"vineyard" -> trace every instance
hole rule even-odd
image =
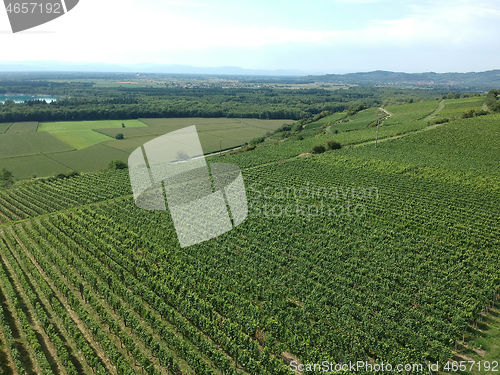
[[[498,163],[500,131],[498,114],[458,120],[429,129],[425,119],[439,108],[438,100],[388,107],[392,114],[380,128],[380,138],[408,133],[403,138],[383,141],[376,150],[372,144],[348,147],[373,139],[375,128],[370,126],[379,110],[370,109],[347,118],[335,115],[309,127],[316,130],[325,125],[340,132],[328,131],[303,140],[272,141],[245,153],[209,157],[208,161],[234,163],[242,169],[250,212],[247,220],[230,232],[206,242],[180,249],[169,211],[146,211],[135,207],[127,171],[84,174],[66,179],[22,184],[0,193],[0,368],[1,374],[245,374],[266,375],[292,374],[289,362],[309,363],[363,361],[397,363],[426,363],[455,359],[479,333],[485,331],[487,315],[498,308],[500,289],[500,187]],[[318,155],[303,156],[315,144],[330,139],[340,140],[345,147]]]

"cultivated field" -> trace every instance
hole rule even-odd
[[[473,97],[471,98],[466,98],[458,100],[446,100],[444,108],[440,112],[436,118],[460,118],[463,113],[470,110],[480,111],[484,102],[484,98],[479,97]]]
[[[5,133],[12,124],[13,123],[0,123],[0,134]]]
[[[6,133],[10,133],[29,132],[36,132],[38,127],[38,122],[14,122],[6,131]]]
[[[165,119],[117,120],[60,122],[0,124],[0,160],[1,166],[13,171],[16,178],[25,178],[33,175],[42,176],[64,173],[71,169],[80,172],[93,172],[105,169],[111,160],[127,160],[130,153],[143,144],[163,134],[191,125],[197,125],[203,150],[207,153],[218,151],[220,147],[227,149],[237,147],[255,137],[262,136],[267,132],[276,129],[288,120],[262,120],[254,119],[200,118]],[[125,139],[116,141],[115,136],[121,132]],[[2,135],[2,131],[8,131]]]
[[[110,137],[94,131],[96,129],[105,128],[122,129],[122,123],[127,127],[145,127],[146,125],[136,120],[108,120],[106,121],[87,121],[61,122],[41,123],[39,129],[40,132],[48,132],[72,147],[78,150],[103,142],[110,140]],[[116,131],[115,135],[119,132],[120,131]]]

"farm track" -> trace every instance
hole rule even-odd
[[[389,116],[387,117],[391,117],[393,114],[382,107],[378,108]]]
[[[434,117],[438,114],[443,110],[445,105],[445,101],[443,99],[439,104],[438,106],[433,112],[423,119],[423,120],[427,121]]]

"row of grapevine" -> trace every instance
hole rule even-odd
[[[132,193],[128,184],[128,171],[122,170],[120,171],[96,174],[86,174],[66,180],[42,181],[33,181],[20,186],[16,189],[0,192],[0,224],[24,219],[62,210],[84,204],[88,204],[115,198]]]
[[[177,329],[188,337],[190,341],[195,342],[203,348],[202,352],[210,359],[219,364],[224,359],[218,354],[213,345],[208,342],[203,343],[203,336],[189,328],[189,325],[185,325],[184,320],[180,315],[173,310],[167,309],[165,304],[161,302],[161,299],[150,294],[149,293],[147,301],[154,305],[155,308],[159,309],[163,318],[168,317],[171,322],[176,325]],[[187,306],[185,301],[176,297],[174,292],[169,292],[166,295],[167,289],[163,286],[158,285],[151,287],[162,293],[163,298],[171,296],[166,300],[173,299],[173,305],[180,305],[182,306],[181,310],[185,316],[189,316],[191,320],[196,320],[200,324],[204,324],[205,326],[210,322],[201,318],[198,311],[190,308],[186,311]],[[124,280],[127,286],[133,290],[137,290],[139,294],[137,297],[145,298],[144,286],[142,286],[133,279],[137,276],[139,271],[138,266],[134,272],[136,273],[132,278],[131,275],[126,271],[117,271],[121,268],[114,266],[111,268],[115,274],[121,275],[120,278]],[[162,326],[161,322],[155,320],[157,319],[145,312],[144,307],[136,297],[131,298],[121,291],[121,293],[124,297],[129,299],[138,312],[142,312],[143,319],[151,319],[152,327]],[[106,251],[100,254],[99,259],[102,259],[106,256],[111,256],[115,260],[123,258],[120,254],[115,251],[112,246],[107,246]],[[78,233],[87,232],[89,231],[77,226],[74,220],[66,222],[73,227],[79,229],[75,232],[71,233],[71,237],[81,241],[85,241],[85,239],[79,238]],[[109,274],[104,278],[108,283],[112,282],[113,289],[117,288],[124,289],[123,287],[120,288],[119,283],[116,279],[111,282],[111,274]],[[94,249],[97,251],[96,247],[90,243],[84,242],[85,246],[82,246],[86,249]],[[203,311],[211,311],[209,306],[204,306]],[[63,229],[65,226],[58,222],[58,229]],[[227,345],[224,340],[219,339],[221,345]],[[106,275],[106,270],[103,270],[99,275]],[[99,264],[95,264],[92,268],[99,267]],[[105,283],[102,283],[101,287],[105,287]],[[229,371],[229,368],[225,368],[225,372]],[[103,238],[102,234],[97,238]],[[108,263],[109,267],[114,263]],[[93,283],[99,287],[99,283]],[[161,333],[165,336],[165,330]],[[128,266],[132,269],[131,265]]]
[[[68,309],[68,304],[73,301],[72,296],[59,289],[55,289],[54,284],[62,283],[60,279],[51,278],[51,282],[48,282],[47,275],[42,272],[30,259],[25,248],[15,252],[15,255],[21,259],[23,266],[29,270],[29,275],[37,282],[32,284],[37,287],[38,297],[38,301],[51,316],[51,320],[46,322],[44,328],[46,332],[52,331],[51,326],[59,332],[63,334],[64,340],[73,344],[73,348],[77,348],[81,357],[85,358],[86,364],[95,373],[103,374],[107,373],[101,353],[105,353],[101,347],[95,345],[88,340],[88,331],[81,329],[85,316],[80,310]],[[19,244],[13,237],[6,232],[3,237],[9,244],[11,250],[18,248]],[[74,312],[78,313],[78,319],[75,318]],[[66,355],[61,349],[62,357]],[[70,370],[73,366],[67,364]]]
[[[34,369],[41,374],[54,374],[42,346],[38,339],[37,334],[31,322],[31,318],[27,316],[22,307],[25,302],[21,291],[17,290],[13,284],[12,275],[6,268],[6,261],[4,257],[5,245],[0,241],[1,261],[2,265],[0,268],[0,287],[10,304],[11,312],[13,318],[16,322],[16,326],[20,331],[20,336],[23,342],[27,352],[29,352],[31,363]],[[23,365],[25,369],[21,369],[21,373],[25,373],[33,371],[25,367],[29,364],[25,362]],[[14,360],[16,361],[16,367],[19,367],[16,358],[18,353],[13,353]]]

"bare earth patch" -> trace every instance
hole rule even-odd
[[[472,350],[474,351],[481,356],[484,357],[486,352],[484,351],[486,350],[474,349]]]
[[[296,357],[294,356],[290,353],[286,351],[283,351],[279,356],[279,357],[286,365],[290,365],[291,362],[295,361],[297,365],[300,364],[300,360]]]

